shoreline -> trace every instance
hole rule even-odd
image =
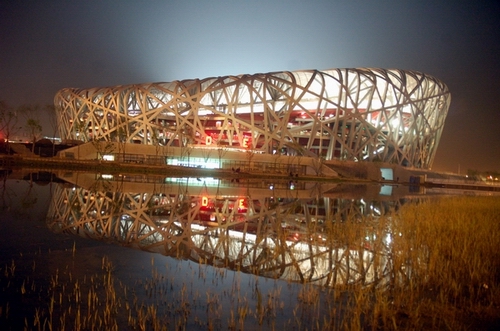
[[[42,170],[64,170],[82,172],[91,172],[111,174],[138,174],[155,176],[184,177],[194,177],[198,178],[209,177],[224,179],[248,179],[271,178],[284,180],[291,179],[299,181],[339,183],[359,183],[366,184],[399,185],[416,187],[479,191],[500,192],[500,185],[488,185],[480,182],[462,183],[455,183],[443,181],[427,181],[415,183],[404,181],[377,180],[371,179],[341,176],[332,176],[307,174],[296,176],[291,176],[287,173],[273,172],[237,172],[230,169],[209,169],[194,167],[177,166],[164,164],[126,163],[113,161],[91,160],[76,160],[62,159],[55,157],[29,157],[17,155],[0,155],[0,169],[18,169],[22,168]]]
[[[236,172],[230,169],[210,169],[169,165],[124,163],[113,161],[85,160],[73,160],[53,158],[28,157],[5,155],[0,155],[0,168],[5,169],[28,168],[43,170],[63,170],[117,174],[167,175],[174,177],[204,177],[227,178],[264,178],[269,177],[283,179],[293,178],[294,180],[303,181],[354,182],[373,183],[373,181],[353,178],[348,178],[308,175],[303,175],[291,178],[290,174],[262,172]]]

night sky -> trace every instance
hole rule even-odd
[[[452,94],[452,103],[432,170],[465,173],[466,169],[500,170],[500,1],[426,1],[317,1],[240,0],[118,1],[35,1],[1,0],[0,5],[0,99],[15,107],[24,104],[51,104],[56,91],[65,87],[91,87],[153,82],[288,70],[369,67],[394,68],[420,71],[435,76],[447,84]]]

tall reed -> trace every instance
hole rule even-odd
[[[35,283],[31,274],[23,278],[24,273],[14,260],[0,269],[0,285],[2,290],[8,292],[12,303],[26,302],[31,298],[38,298],[31,312],[23,318],[21,328],[40,330],[75,330],[98,329],[115,330],[125,328],[141,330],[216,329],[225,328],[235,330],[253,329],[328,330],[417,330],[426,329],[443,330],[492,329],[500,323],[500,199],[491,197],[456,197],[452,198],[429,199],[405,205],[396,213],[378,218],[372,217],[365,218],[349,217],[343,220],[329,220],[322,231],[320,245],[330,245],[332,251],[341,246],[350,259],[359,256],[370,256],[369,262],[358,258],[354,266],[344,265],[341,259],[331,258],[339,278],[344,284],[330,282],[326,287],[309,284],[289,284],[277,282],[274,288],[265,290],[259,285],[260,277],[250,275],[248,283],[241,281],[242,274],[235,272],[233,277],[224,269],[199,266],[191,269],[190,281],[178,279],[180,269],[172,270],[170,275],[162,274],[151,260],[151,276],[136,280],[134,285],[126,285],[116,276],[114,264],[106,257],[102,259],[100,272],[77,277],[69,268],[61,267],[48,275],[46,287]],[[0,302],[0,325],[6,325],[12,317],[13,304],[9,302]],[[208,288],[205,293],[194,286],[193,280]],[[40,268],[33,261],[26,269],[32,272]],[[79,255],[74,245],[70,252],[73,259]],[[318,224],[311,224],[311,233],[316,233]],[[371,237],[369,245],[365,242],[367,237]],[[288,291],[292,286],[298,291]],[[355,273],[348,272],[355,267]]]
[[[454,197],[428,200],[421,203],[404,205],[396,214],[379,221],[390,226],[392,235],[390,251],[392,267],[389,283],[374,288],[372,300],[363,299],[358,305],[374,326],[386,329],[420,329],[424,328],[443,329],[466,329],[479,323],[494,324],[500,322],[500,199],[493,197]]]

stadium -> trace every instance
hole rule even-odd
[[[60,134],[63,140],[87,143],[61,154],[63,158],[98,159],[146,162],[164,162],[180,165],[220,168],[233,166],[235,160],[282,163],[275,160],[279,157],[318,160],[376,161],[415,168],[427,169],[431,167],[444,125],[451,98],[447,86],[436,78],[416,71],[359,68],[351,69],[308,70],[222,77],[84,89],[68,88],[60,90],[54,97]],[[302,161],[302,165],[312,165],[313,163]]]

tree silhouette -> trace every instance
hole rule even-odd
[[[4,102],[0,100],[0,131],[2,134],[6,144],[8,154],[10,151],[9,142],[12,136],[16,134],[21,128],[18,124],[18,118],[15,110],[13,109]]]
[[[34,152],[35,144],[37,140],[41,137],[42,131],[42,126],[40,122],[39,116],[42,111],[47,107],[42,108],[38,105],[24,105],[18,108],[18,113],[24,117],[26,121],[24,125],[24,129],[32,142],[32,152]]]
[[[42,127],[39,121],[40,120],[32,119],[34,118],[29,118],[26,123],[26,127],[28,131],[28,133],[32,139],[32,152],[34,152],[35,148],[35,144],[39,137],[42,131]]]

